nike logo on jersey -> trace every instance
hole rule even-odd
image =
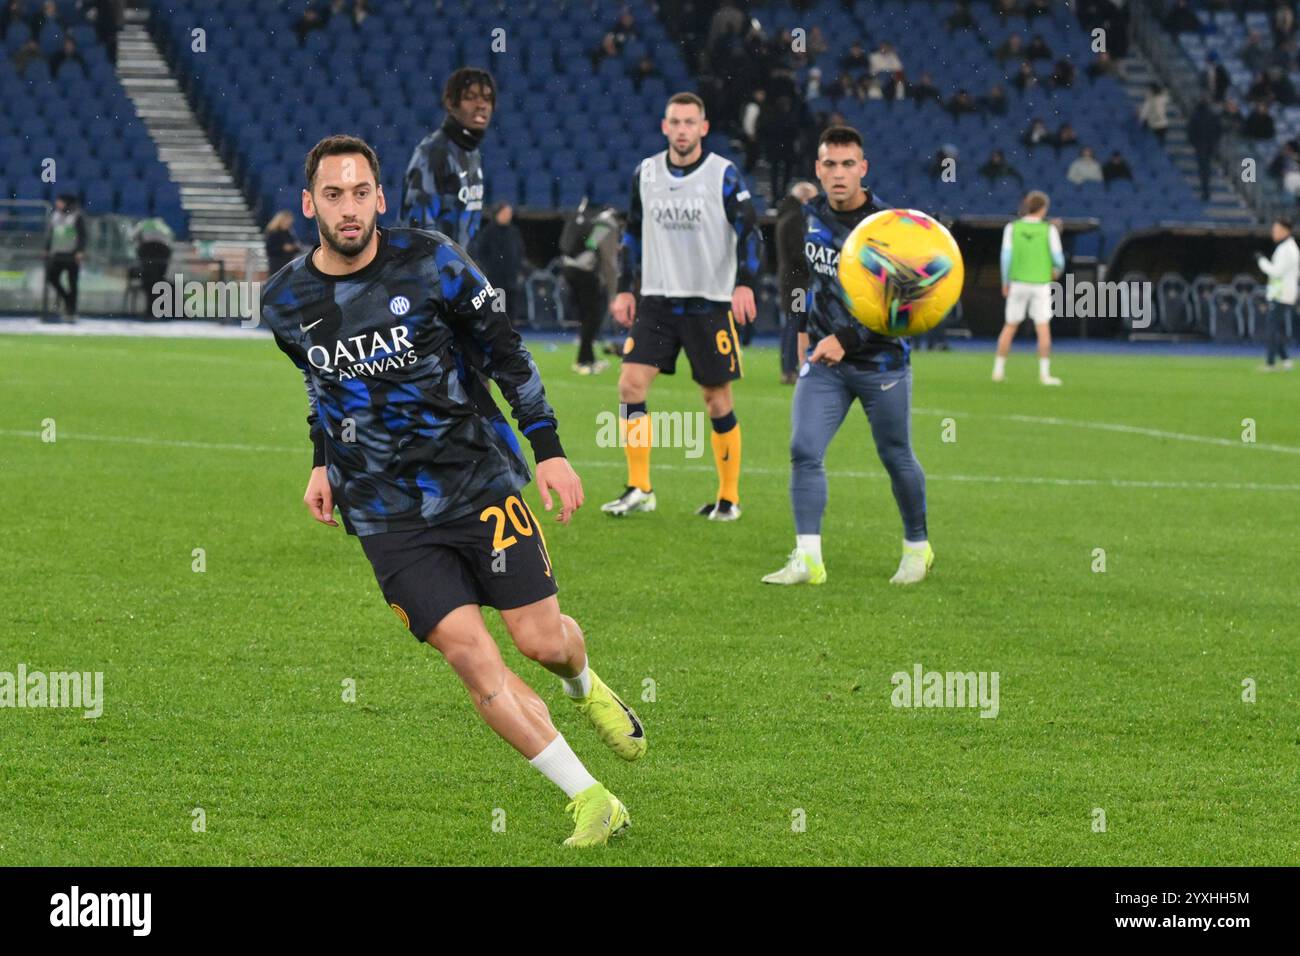
[[[309,325],[304,326],[300,324],[300,328],[302,332],[308,332],[313,328],[321,323],[324,319],[323,318],[317,320]]]
[[[891,389],[899,383],[902,379],[897,379],[892,382],[888,383],[882,383],[880,387],[882,391],[887,391]]]

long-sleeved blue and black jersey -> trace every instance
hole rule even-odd
[[[756,290],[763,255],[762,236],[750,195],[740,171],[729,161],[722,180],[724,213],[735,231],[737,245],[735,286],[746,286]],[[639,163],[632,179],[628,214],[619,251],[618,292],[633,292],[641,272],[643,209],[641,199],[641,167]],[[674,312],[703,313],[717,306],[703,297],[671,300]],[[702,150],[700,158],[686,167],[668,163],[669,173],[675,177],[683,177],[697,170],[709,156],[708,150]]]
[[[840,251],[844,242],[857,224],[872,214],[891,207],[881,204],[868,189],[865,203],[854,210],[835,211],[823,191],[803,207],[805,223],[804,250],[811,282],[798,330],[808,332],[811,346],[828,335],[834,335],[845,349],[844,362],[861,367],[883,370],[903,367],[909,363],[910,345],[906,338],[879,335],[858,322],[848,310],[838,272]]]
[[[440,231],[466,248],[477,231],[481,221],[485,187],[480,148],[481,134],[467,129],[448,116],[440,128],[427,136],[416,147],[407,166],[398,220],[398,225]]]
[[[309,401],[308,423],[314,446],[314,465],[326,465],[335,501],[349,533],[364,535],[436,525],[464,516],[519,490],[530,480],[529,470],[508,423],[490,420],[495,410],[478,375],[493,378],[512,408],[519,430],[530,440],[537,461],[563,454],[556,432],[556,416],[545,395],[538,369],[503,311],[496,310],[493,288],[459,245],[438,234],[412,229],[381,229],[376,259],[359,271],[339,277],[320,273],[309,254],[298,257],[273,277],[263,291],[262,318],[281,348],[304,374]]]

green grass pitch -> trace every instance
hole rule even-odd
[[[1053,364],[1065,387],[1044,390],[1024,344],[1012,356],[1007,384],[994,388],[986,352],[916,355],[913,442],[927,474],[934,575],[915,589],[888,585],[900,552],[901,525],[861,410],[855,407],[829,453],[831,500],[824,532],[827,586],[783,589],[760,585],[794,544],[787,494],[790,389],[779,385],[774,350],[750,349],[736,405],[744,433],[743,520],[720,526],[691,514],[715,489],[711,454],[656,449],[653,474],[660,511],[615,523],[597,509],[622,489],[622,451],[598,447],[599,414],[616,406],[615,376],[574,377],[571,347],[533,343],[569,452],[585,483],[587,504],[570,527],[546,526],[564,608],[584,626],[594,666],[646,721],[651,750],[638,766],[617,761],[565,701],[556,680],[513,651],[494,613],[487,614],[512,666],[543,694],[559,727],[592,771],[629,805],[634,827],[605,850],[577,854],[558,845],[570,828],[563,796],[480,723],[449,666],[411,639],[385,605],[356,541],[311,521],[300,501],[310,466],[301,376],[269,342],[4,337],[0,471],[4,492],[0,669],[103,671],[105,706],[98,721],[69,710],[0,708],[0,865],[459,864],[1296,864],[1300,787],[1300,548],[1300,403],[1295,376],[1255,374],[1248,359],[1061,354]],[[892,707],[891,674],[922,668],[1000,674],[999,714],[986,720],[973,709]],[[651,411],[700,409],[695,386],[682,374],[656,384]],[[43,420],[54,419],[56,442],[42,442]]]

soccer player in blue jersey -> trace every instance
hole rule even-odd
[[[464,67],[453,72],[445,82],[442,100],[447,112],[440,128],[424,137],[414,150],[407,166],[398,224],[442,232],[463,247],[468,247],[481,222],[485,186],[480,145],[492,117],[496,102],[496,85],[491,73],[482,69]]]
[[[903,555],[891,583],[910,584],[923,580],[935,559],[927,534],[924,472],[912,451],[910,437],[911,372],[908,341],[877,334],[856,321],[848,311],[838,276],[839,251],[855,225],[884,207],[861,182],[868,172],[861,134],[849,127],[835,126],[822,132],[815,170],[824,191],[805,206],[805,253],[811,278],[799,341],[799,353],[808,356],[799,373],[792,406],[791,489],[797,544],[783,568],[762,578],[766,584],[823,584],[828,577],[821,550],[821,525],[829,494],[824,462],[826,450],[856,399],[867,414],[878,456],[889,475],[904,529]]]
[[[305,161],[304,215],[317,221],[321,243],[277,272],[263,291],[263,321],[305,377],[314,460],[304,500],[316,520],[334,527],[336,505],[348,532],[358,536],[387,603],[413,635],[440,651],[465,685],[482,720],[568,795],[576,826],[567,846],[601,845],[630,823],[624,804],[593,778],[552,723],[543,699],[506,666],[484,622],[480,607],[496,607],[519,651],[559,677],[564,691],[619,757],[634,761],[646,752],[645,732],[635,714],[590,670],[583,632],[559,607],[554,572],[540,524],[520,494],[530,473],[514,433],[487,415],[477,390],[480,374],[496,382],[533,449],[539,494],[548,512],[559,498],[558,520],[565,523],[583,502],[582,484],[566,459],[536,365],[503,313],[494,307],[493,289],[461,247],[442,234],[403,228],[377,230],[377,217],[386,210],[377,157],[369,145],[353,136],[332,136],[315,145]]]

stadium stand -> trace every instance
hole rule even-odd
[[[19,5],[25,14],[6,23],[0,60],[0,141],[6,144],[0,159],[0,198],[51,201],[56,194],[67,192],[78,196],[89,214],[116,212],[135,217],[156,216],[165,219],[178,236],[187,236],[188,226],[179,191],[117,77],[105,46],[75,0],[57,0],[55,17],[44,18],[34,36],[31,30],[39,5],[31,0]],[[65,62],[54,76],[48,61],[63,49],[65,37],[74,40],[81,60]],[[16,54],[34,40],[41,58],[16,58]],[[21,73],[15,60],[28,59]]]
[[[527,210],[574,206],[584,197],[624,206],[634,161],[663,147],[657,120],[668,92],[693,87],[680,53],[649,9],[635,17],[635,27],[612,55],[594,56],[622,9],[616,2],[491,5],[465,0],[409,5],[386,2],[358,26],[339,16],[298,36],[302,9],[271,0],[167,0],[155,5],[155,34],[178,75],[188,78],[191,101],[264,222],[277,208],[298,209],[302,159],[310,146],[329,133],[347,131],[367,137],[379,151],[391,215],[395,215],[403,171],[415,144],[442,121],[441,85],[448,72],[465,63],[491,68],[501,88],[497,110],[483,147],[488,202],[506,200]],[[637,82],[630,72],[646,56],[658,73]],[[190,32],[197,27],[207,31],[207,53],[193,52]],[[339,74],[337,63],[360,64],[354,75]]]

